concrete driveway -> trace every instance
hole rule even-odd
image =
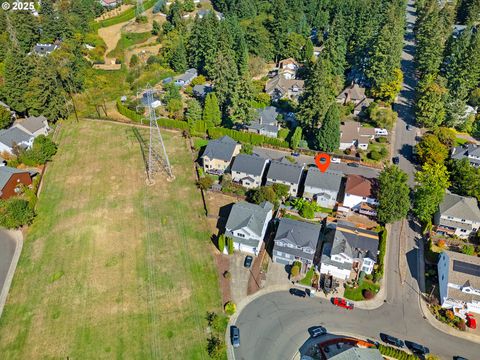
[[[243,264],[245,257],[249,254],[238,253],[234,253],[230,260],[230,271],[232,275],[231,286],[231,293],[233,301],[237,304],[247,296],[248,282],[250,275],[250,269],[245,268]]]

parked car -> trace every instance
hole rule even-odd
[[[359,167],[359,164],[355,162],[350,162],[346,164],[348,165],[346,166],[355,167]]]
[[[295,288],[291,288],[289,291],[291,295],[294,295],[300,297],[305,298],[307,294],[306,293],[305,291]]]
[[[455,356],[454,355],[453,360],[467,360],[469,359],[459,356]]]
[[[398,165],[400,161],[398,156],[394,157],[392,159],[393,164],[394,164]]]
[[[341,163],[341,159],[340,158],[332,157],[331,158],[331,162],[334,163]]]
[[[312,338],[315,338],[322,335],[325,335],[327,332],[326,328],[325,328],[322,326],[316,326],[308,329],[308,331]]]
[[[244,267],[246,268],[250,268],[252,264],[253,258],[252,256],[248,255],[245,258],[244,263]]]
[[[367,339],[367,342],[374,345],[375,347],[379,348],[380,344],[379,342],[371,339]]]
[[[406,346],[415,354],[418,355],[425,355],[429,353],[430,351],[428,348],[422,345],[418,344],[414,342],[409,341],[405,341]]]
[[[297,157],[301,155],[297,152],[292,152],[291,155],[295,157]]]
[[[393,336],[391,336],[387,334],[382,333],[381,332],[380,337],[384,342],[397,347],[402,348],[405,346],[404,342],[401,340]]]
[[[333,298],[332,299],[332,303],[337,306],[340,307],[350,310],[353,310],[354,306],[352,302],[348,301],[345,299],[337,297]]]
[[[469,328],[476,329],[476,320],[472,313],[467,313],[466,316],[466,324]]]
[[[233,324],[230,328],[230,332],[231,342],[233,347],[239,347],[240,345],[240,331],[238,327],[234,325]]]

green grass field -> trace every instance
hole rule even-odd
[[[49,165],[38,206],[38,216],[28,234],[5,309],[0,322],[0,354],[2,359],[193,359],[207,359],[205,311],[220,311],[221,300],[210,241],[200,195],[195,187],[191,156],[180,134],[164,133],[176,180],[169,184],[162,175],[153,187],[146,187],[142,154],[131,127],[83,121],[64,125],[59,137],[60,149],[53,162]]]

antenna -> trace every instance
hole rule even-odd
[[[145,10],[144,8],[143,1],[144,0],[137,0],[136,9],[136,17],[138,17],[142,15]]]
[[[150,134],[149,143],[148,166],[147,171],[147,182],[152,186],[155,182],[155,178],[157,174],[163,171],[166,171],[169,180],[173,180],[174,178],[169,160],[163,140],[160,130],[158,126],[155,108],[154,90],[148,85],[143,95],[146,99],[148,111],[148,116],[150,125],[149,130]]]

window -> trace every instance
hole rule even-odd
[[[237,235],[238,237],[245,238],[245,235],[243,233],[239,233],[238,231]]]
[[[461,219],[462,223],[463,222],[467,221],[465,219]]]
[[[451,220],[454,218],[451,216],[447,216],[447,219]]]
[[[362,197],[362,201],[363,199],[364,201],[368,199],[366,197]]]
[[[468,231],[464,229],[461,229],[462,234],[463,233],[466,233]]]

